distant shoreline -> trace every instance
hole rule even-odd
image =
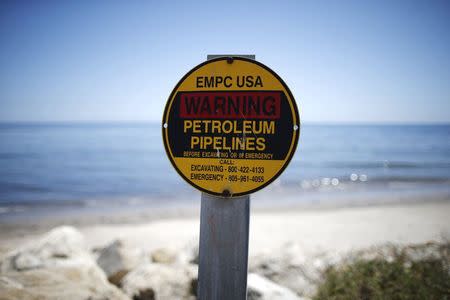
[[[62,222],[78,225],[82,223],[92,224],[105,222],[110,223],[138,223],[146,220],[161,219],[182,216],[191,216],[198,215],[200,210],[200,192],[193,191],[176,197],[165,197],[139,198],[133,197],[121,199],[94,199],[90,202],[82,201],[64,201],[20,203],[0,203],[0,208],[6,210],[10,204],[11,212],[0,211],[0,225],[42,224],[57,225]],[[259,211],[280,211],[293,209],[316,210],[364,206],[426,202],[430,199],[441,201],[450,201],[450,186],[440,183],[436,186],[432,184],[419,186],[414,189],[384,190],[382,185],[375,189],[364,189],[340,190],[331,186],[314,189],[309,192],[298,193],[296,189],[272,185],[264,190],[252,195],[252,209]]]
[[[147,125],[162,125],[162,120],[0,120],[0,126],[3,125],[72,125],[109,125],[113,124],[124,125],[140,125],[138,124]],[[352,122],[346,121],[331,121],[327,122],[309,121],[302,121],[302,126],[450,126],[450,122],[446,121],[438,122],[435,121],[431,122],[422,121],[408,122],[388,121],[384,122],[360,122],[356,121]]]

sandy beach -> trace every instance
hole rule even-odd
[[[259,210],[251,213],[250,228],[250,257],[257,254],[273,252],[289,243],[299,244],[306,255],[321,252],[342,252],[389,243],[407,244],[425,242],[450,237],[450,201],[446,200],[435,201],[425,200],[421,202],[405,203],[393,203],[380,205],[328,208],[306,208],[267,210]],[[151,250],[161,248],[181,249],[189,245],[198,244],[199,226],[199,218],[197,214],[159,219],[150,222],[128,223],[102,224],[102,219],[98,219],[98,224],[80,224],[76,226],[85,236],[90,249],[101,247],[115,239],[120,239],[131,245]],[[50,229],[45,226],[27,225],[1,226],[0,235],[2,252],[13,249]]]
[[[445,236],[450,237],[450,202],[399,204],[384,206],[362,207],[297,211],[259,212],[251,216],[250,231],[250,256],[263,252],[271,252],[284,245],[291,242],[299,243],[306,253],[321,251],[346,251],[386,243],[417,243],[440,239]],[[178,248],[198,241],[199,223],[199,218],[182,218],[156,221],[152,223],[131,225],[105,225],[91,226],[81,229],[87,238],[89,245],[94,248],[103,245],[116,238],[120,238],[134,245],[150,249],[163,247]]]

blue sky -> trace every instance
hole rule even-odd
[[[0,1],[0,121],[55,121],[160,120],[165,103],[173,87],[186,72],[206,59],[207,54],[225,53],[256,54],[257,59],[275,70],[289,85],[299,105],[303,122],[450,122],[450,1],[166,1]]]

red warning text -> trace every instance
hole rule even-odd
[[[280,115],[280,105],[281,99],[280,92],[266,91],[251,91],[231,92],[184,92],[180,93],[180,118],[205,118],[248,119],[279,119]]]

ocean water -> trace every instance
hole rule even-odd
[[[60,207],[70,207],[150,205],[176,205],[197,198],[199,193],[182,180],[172,167],[164,151],[159,123],[1,123],[0,128],[0,217],[44,208],[48,211]],[[335,201],[354,195],[361,197],[374,196],[384,198],[390,195],[440,195],[446,197],[450,196],[450,125],[307,125],[302,126],[298,148],[289,166],[279,179],[259,194],[267,193],[272,196],[266,201],[275,205],[283,200],[275,195],[289,195],[290,203],[326,198]]]

